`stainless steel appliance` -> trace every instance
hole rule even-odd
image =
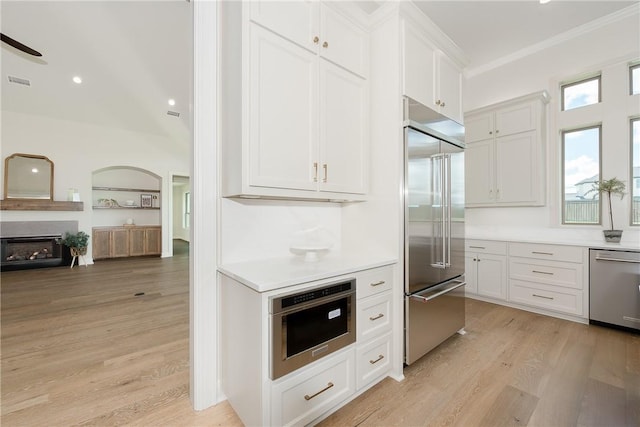
[[[296,293],[273,297],[270,301],[272,349],[270,379],[276,379],[356,341],[356,279],[351,279]]]
[[[615,326],[640,332],[640,252],[636,251],[608,250],[600,249],[590,249],[590,274],[589,313],[590,323]]]
[[[405,98],[405,128],[405,168],[404,189],[405,215],[405,266],[404,273],[405,295],[405,364],[411,364],[456,332],[462,330],[465,324],[464,282],[464,147],[462,126],[449,120],[409,98]]]

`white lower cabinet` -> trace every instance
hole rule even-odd
[[[503,300],[507,298],[507,246],[506,242],[474,240],[467,240],[465,253],[466,289],[467,293]]]
[[[302,369],[280,381],[275,381],[272,386],[272,426],[305,425],[355,392],[355,359],[353,346],[347,350],[328,357],[307,369]]]
[[[230,403],[245,425],[280,426],[311,424],[392,373],[394,362],[393,353],[393,288],[394,266],[388,265],[292,286],[274,291],[258,292],[227,275],[221,274],[221,357],[222,387]],[[270,379],[269,373],[272,354],[271,330],[269,310],[271,298],[355,278],[356,282],[355,311],[351,315],[356,317],[356,342],[274,380]]]
[[[584,272],[586,249],[581,247],[541,244],[519,243],[509,243],[509,300],[512,302],[575,316],[586,317],[584,300],[585,300]]]

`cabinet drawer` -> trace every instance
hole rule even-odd
[[[393,266],[386,266],[384,267],[376,268],[358,273],[357,278],[357,299],[365,298],[372,295],[386,291],[391,289],[393,277]]]
[[[583,296],[582,291],[545,285],[512,279],[510,281],[509,300],[513,302],[525,304],[531,306],[552,310],[569,314],[583,316]]]
[[[355,392],[354,369],[354,349],[352,348],[347,351],[329,357],[317,365],[302,371],[301,375],[296,375],[276,384],[272,388],[272,402],[273,406],[272,419],[272,425],[280,426],[291,425],[304,425],[349,396]]]
[[[500,241],[474,240],[466,240],[465,246],[466,252],[489,253],[499,255],[507,255],[507,243]]]
[[[391,330],[391,307],[392,295],[390,291],[385,293],[368,298],[364,300],[358,300],[357,315],[357,342],[362,342],[370,338]]]
[[[509,253],[511,256],[524,257],[557,261],[561,261],[577,263],[583,263],[583,249],[579,247],[556,245],[541,244],[521,243],[509,243]]]
[[[389,333],[372,340],[363,345],[358,347],[356,351],[356,385],[358,390],[378,378],[388,373],[391,367],[391,334]]]
[[[510,278],[576,289],[583,289],[582,272],[582,266],[578,264],[540,260],[536,261],[524,258],[510,258],[509,270]]]

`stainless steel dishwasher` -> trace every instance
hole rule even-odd
[[[590,249],[590,261],[589,265],[590,273],[589,315],[590,323],[615,326],[640,332],[640,252],[634,251]]]

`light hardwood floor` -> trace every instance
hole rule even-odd
[[[148,258],[102,261],[88,267],[58,268],[2,273],[1,294],[1,334],[2,426],[134,425],[141,426],[241,426],[240,420],[226,402],[205,411],[193,412],[189,403],[188,306],[188,254],[184,253],[168,259]],[[467,335],[455,336],[404,371],[406,379],[400,383],[387,379],[322,422],[322,426],[412,426],[425,425],[492,426],[515,425],[546,426],[640,426],[640,336],[593,326],[582,325],[473,300],[467,300]]]

